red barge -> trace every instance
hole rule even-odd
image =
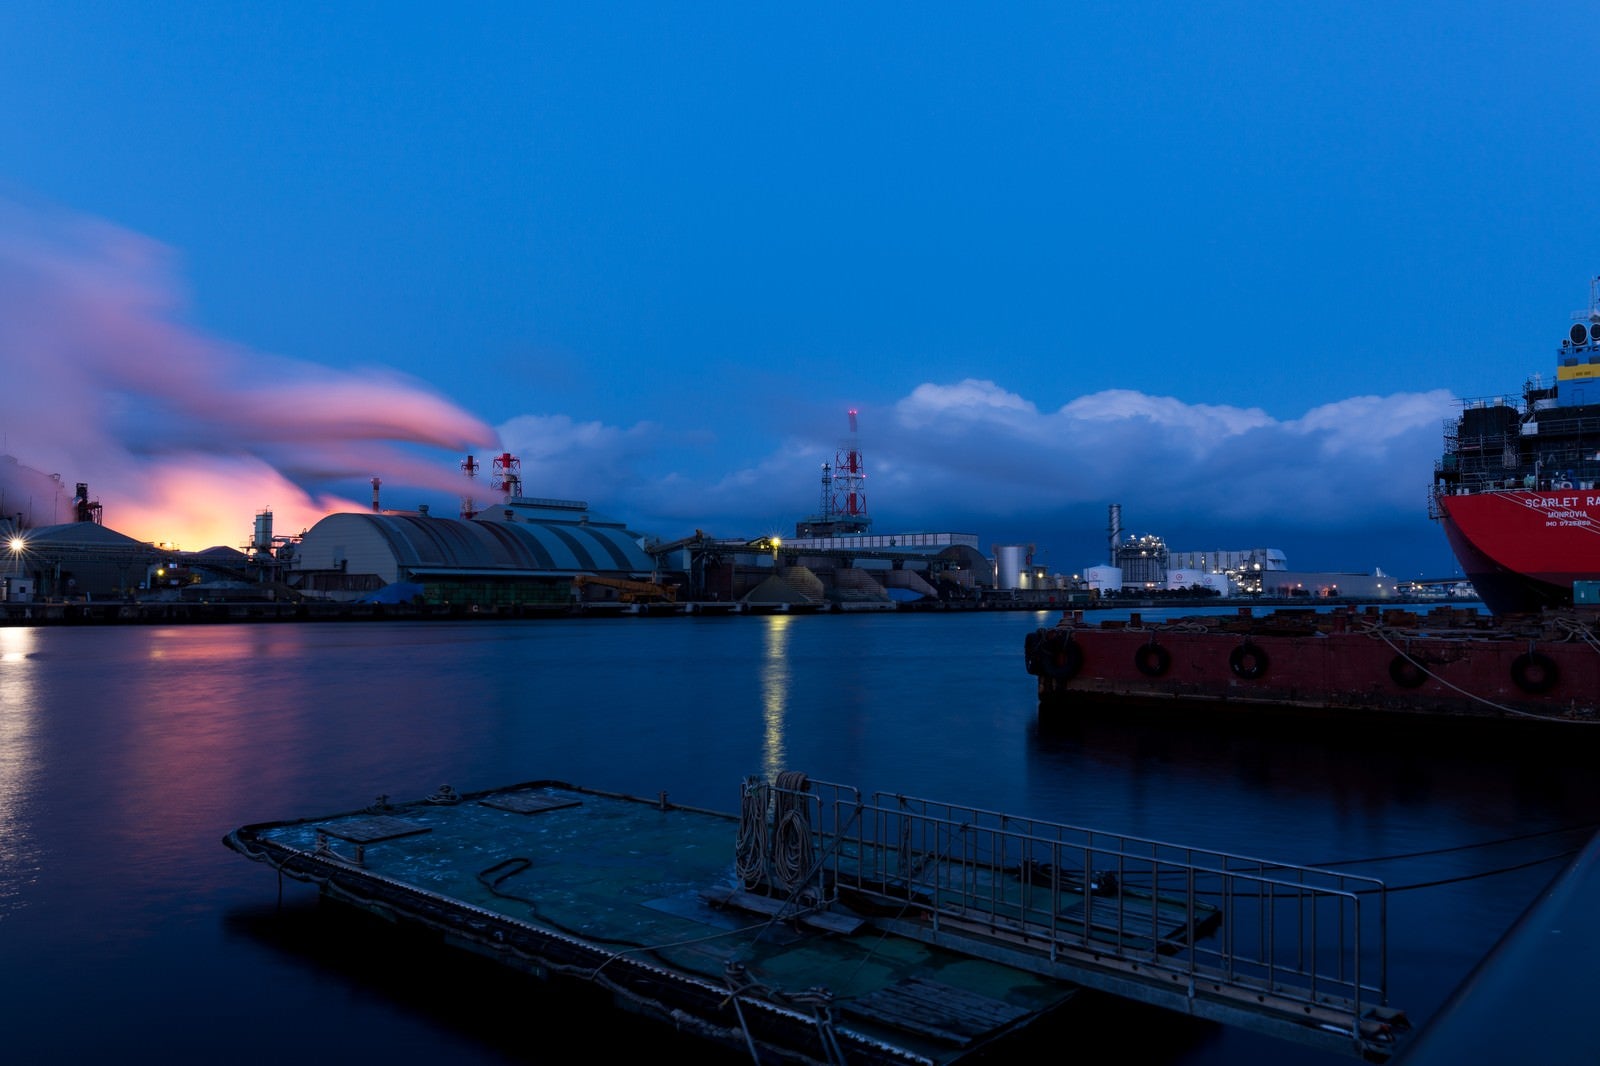
[[[1242,717],[1266,715],[1281,723],[1377,717],[1390,724],[1449,718],[1542,730],[1600,725],[1600,645],[1594,611],[1549,612],[1514,620],[1495,619],[1474,609],[1439,607],[1422,616],[1407,610],[1370,608],[1327,611],[1286,609],[1259,616],[1246,607],[1232,615],[1190,616],[1162,623],[1146,623],[1135,613],[1126,621],[1084,622],[1084,611],[1068,612],[1057,626],[1028,633],[1024,643],[1025,667],[1037,677],[1041,717],[1105,705],[1186,716],[1201,710]]]

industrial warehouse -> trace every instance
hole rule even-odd
[[[30,528],[17,518],[8,519],[9,550],[0,565],[0,589],[8,606],[57,603],[318,603],[459,608],[482,614],[550,613],[581,609],[740,611],[892,610],[903,602],[971,599],[995,587],[991,566],[971,533],[869,534],[859,471],[835,479],[825,466],[824,485],[841,485],[837,500],[828,494],[821,512],[796,524],[806,537],[724,538],[698,532],[671,542],[654,541],[593,510],[583,501],[522,496],[517,458],[506,454],[494,458],[496,504],[481,509],[466,497],[459,518],[382,508],[375,484],[372,511],[330,514],[297,536],[275,535],[271,510],[258,511],[250,541],[242,550],[220,547],[189,553],[138,541],[102,526],[102,509],[78,483],[71,522]]]
[[[699,530],[670,542],[648,537],[590,509],[586,501],[524,496],[518,458],[508,453],[492,458],[491,505],[464,494],[459,517],[383,508],[375,476],[371,510],[330,514],[296,536],[275,534],[271,510],[258,511],[248,545],[189,552],[136,540],[102,525],[102,507],[79,482],[69,508],[71,521],[35,526],[23,512],[2,519],[9,549],[0,560],[0,592],[9,617],[34,617],[34,605],[363,605],[381,609],[516,616],[575,612],[680,613],[860,611],[939,607],[1042,608],[1135,602],[1152,597],[1389,598],[1402,592],[1385,574],[1291,572],[1279,549],[1170,552],[1158,535],[1123,536],[1120,505],[1110,506],[1108,562],[1068,575],[1035,563],[1033,545],[996,544],[986,556],[976,534],[960,532],[873,533],[866,505],[864,465],[851,412],[851,437],[822,471],[818,510],[795,523],[795,537],[717,537]],[[480,464],[470,455],[460,464],[471,482]]]

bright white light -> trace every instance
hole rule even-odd
[[[26,546],[26,542],[21,536],[14,536],[9,541],[9,548],[14,553],[19,553],[25,550]]]

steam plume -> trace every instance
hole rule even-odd
[[[38,526],[66,520],[72,484],[83,480],[104,506],[105,524],[139,539],[174,542],[187,549],[245,542],[254,513],[270,506],[281,531],[299,531],[331,511],[363,508],[338,496],[338,488],[380,473],[386,485],[455,491],[459,477],[453,460],[419,458],[415,444],[458,452],[497,446],[493,429],[423,386],[388,370],[346,372],[249,351],[191,328],[180,321],[185,302],[173,252],[157,242],[106,222],[0,196],[0,356],[8,384],[0,398],[0,449],[21,461],[0,463],[0,509]],[[67,498],[59,501],[43,471],[59,475]]]

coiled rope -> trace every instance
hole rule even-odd
[[[768,794],[765,784],[759,777],[746,777],[742,785],[740,815],[735,852],[736,875],[745,888],[753,887],[764,880],[768,864],[768,837],[766,831],[766,821]]]
[[[805,794],[810,787],[806,774],[796,771],[784,771],[777,776],[773,804],[772,853],[772,875],[776,887],[792,893],[805,886],[815,871],[815,855],[809,806]]]

